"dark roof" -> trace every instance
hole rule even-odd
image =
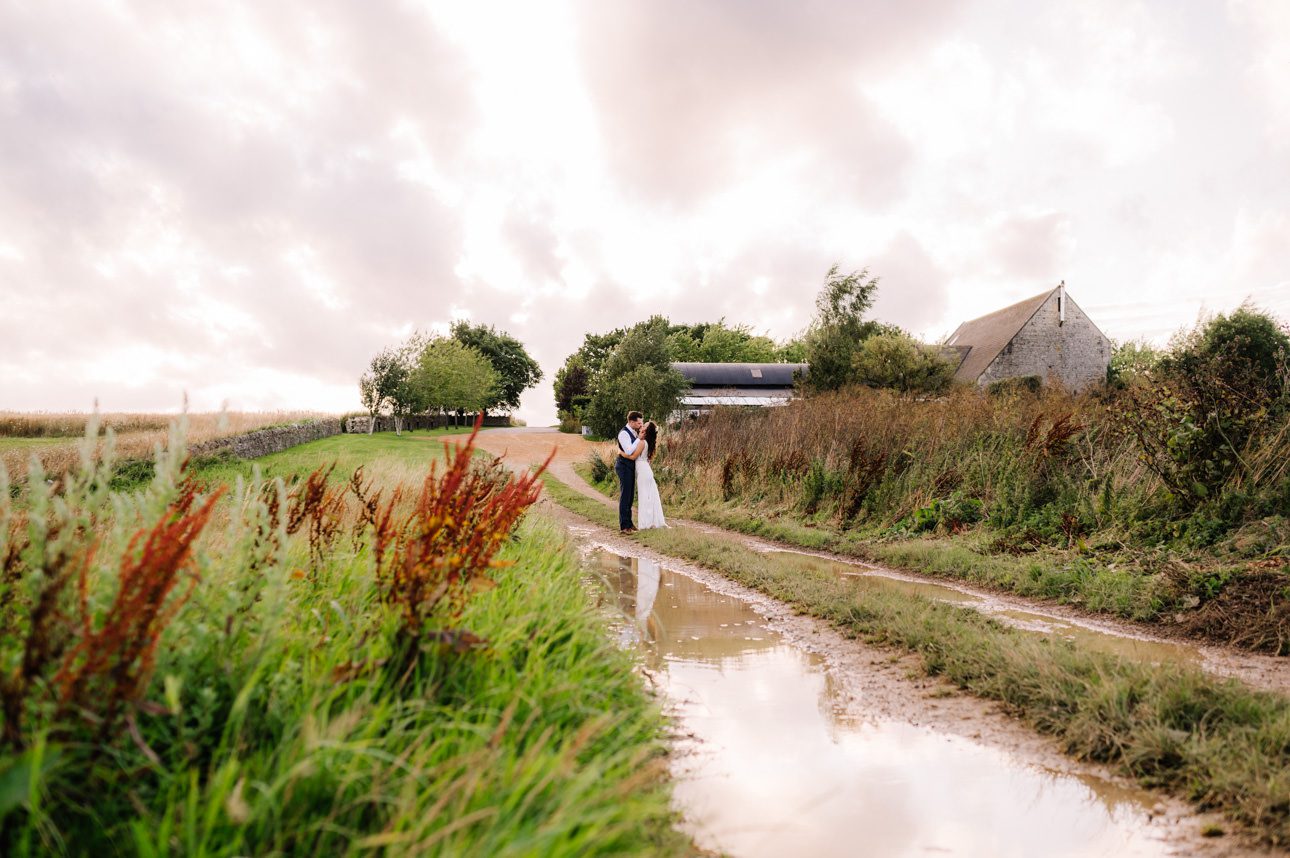
[[[1004,348],[1056,290],[1056,288],[975,319],[962,323],[946,342],[946,346],[959,350],[967,346],[967,351],[955,375],[958,381],[976,382]]]
[[[671,365],[697,387],[758,387],[791,387],[794,383],[793,374],[797,372],[806,373],[807,365],[803,363],[712,363],[678,362]]]

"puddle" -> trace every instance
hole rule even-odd
[[[839,687],[822,658],[788,642],[743,601],[655,563],[597,550],[592,558],[606,589],[602,596],[616,606],[623,619],[615,626],[625,645],[639,648],[686,737],[674,759],[675,797],[693,837],[702,847],[739,856],[830,855],[1150,856],[1171,854],[1148,818],[1151,794],[1089,777],[1047,771],[992,746],[930,728],[874,717]]]
[[[804,570],[823,571],[849,579],[862,589],[890,591],[919,596],[975,608],[1017,628],[1039,634],[1054,635],[1073,641],[1084,648],[1132,659],[1157,663],[1200,664],[1204,661],[1199,650],[1184,643],[1136,638],[1106,631],[1040,613],[1011,609],[997,602],[949,586],[897,577],[819,556],[788,551],[767,551],[767,555],[800,567]]]

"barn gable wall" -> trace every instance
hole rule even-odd
[[[1111,354],[1111,343],[1080,308],[1066,295],[1065,322],[1059,325],[1058,291],[1054,291],[979,377],[979,383],[983,385],[1002,379],[1032,375],[1057,382],[1069,390],[1080,391],[1104,381]]]

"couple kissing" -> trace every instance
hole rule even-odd
[[[641,412],[633,410],[627,414],[627,423],[617,435],[618,452],[615,463],[615,471],[620,485],[619,516],[620,533],[633,533],[638,529],[632,520],[633,495],[639,492],[639,529],[650,529],[667,527],[657,485],[650,462],[657,446],[658,428],[654,422],[645,422]]]

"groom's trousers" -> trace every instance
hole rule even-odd
[[[635,462],[620,456],[616,456],[615,470],[620,486],[619,512],[620,530],[634,527],[632,520],[632,507],[635,491],[636,473]]]

